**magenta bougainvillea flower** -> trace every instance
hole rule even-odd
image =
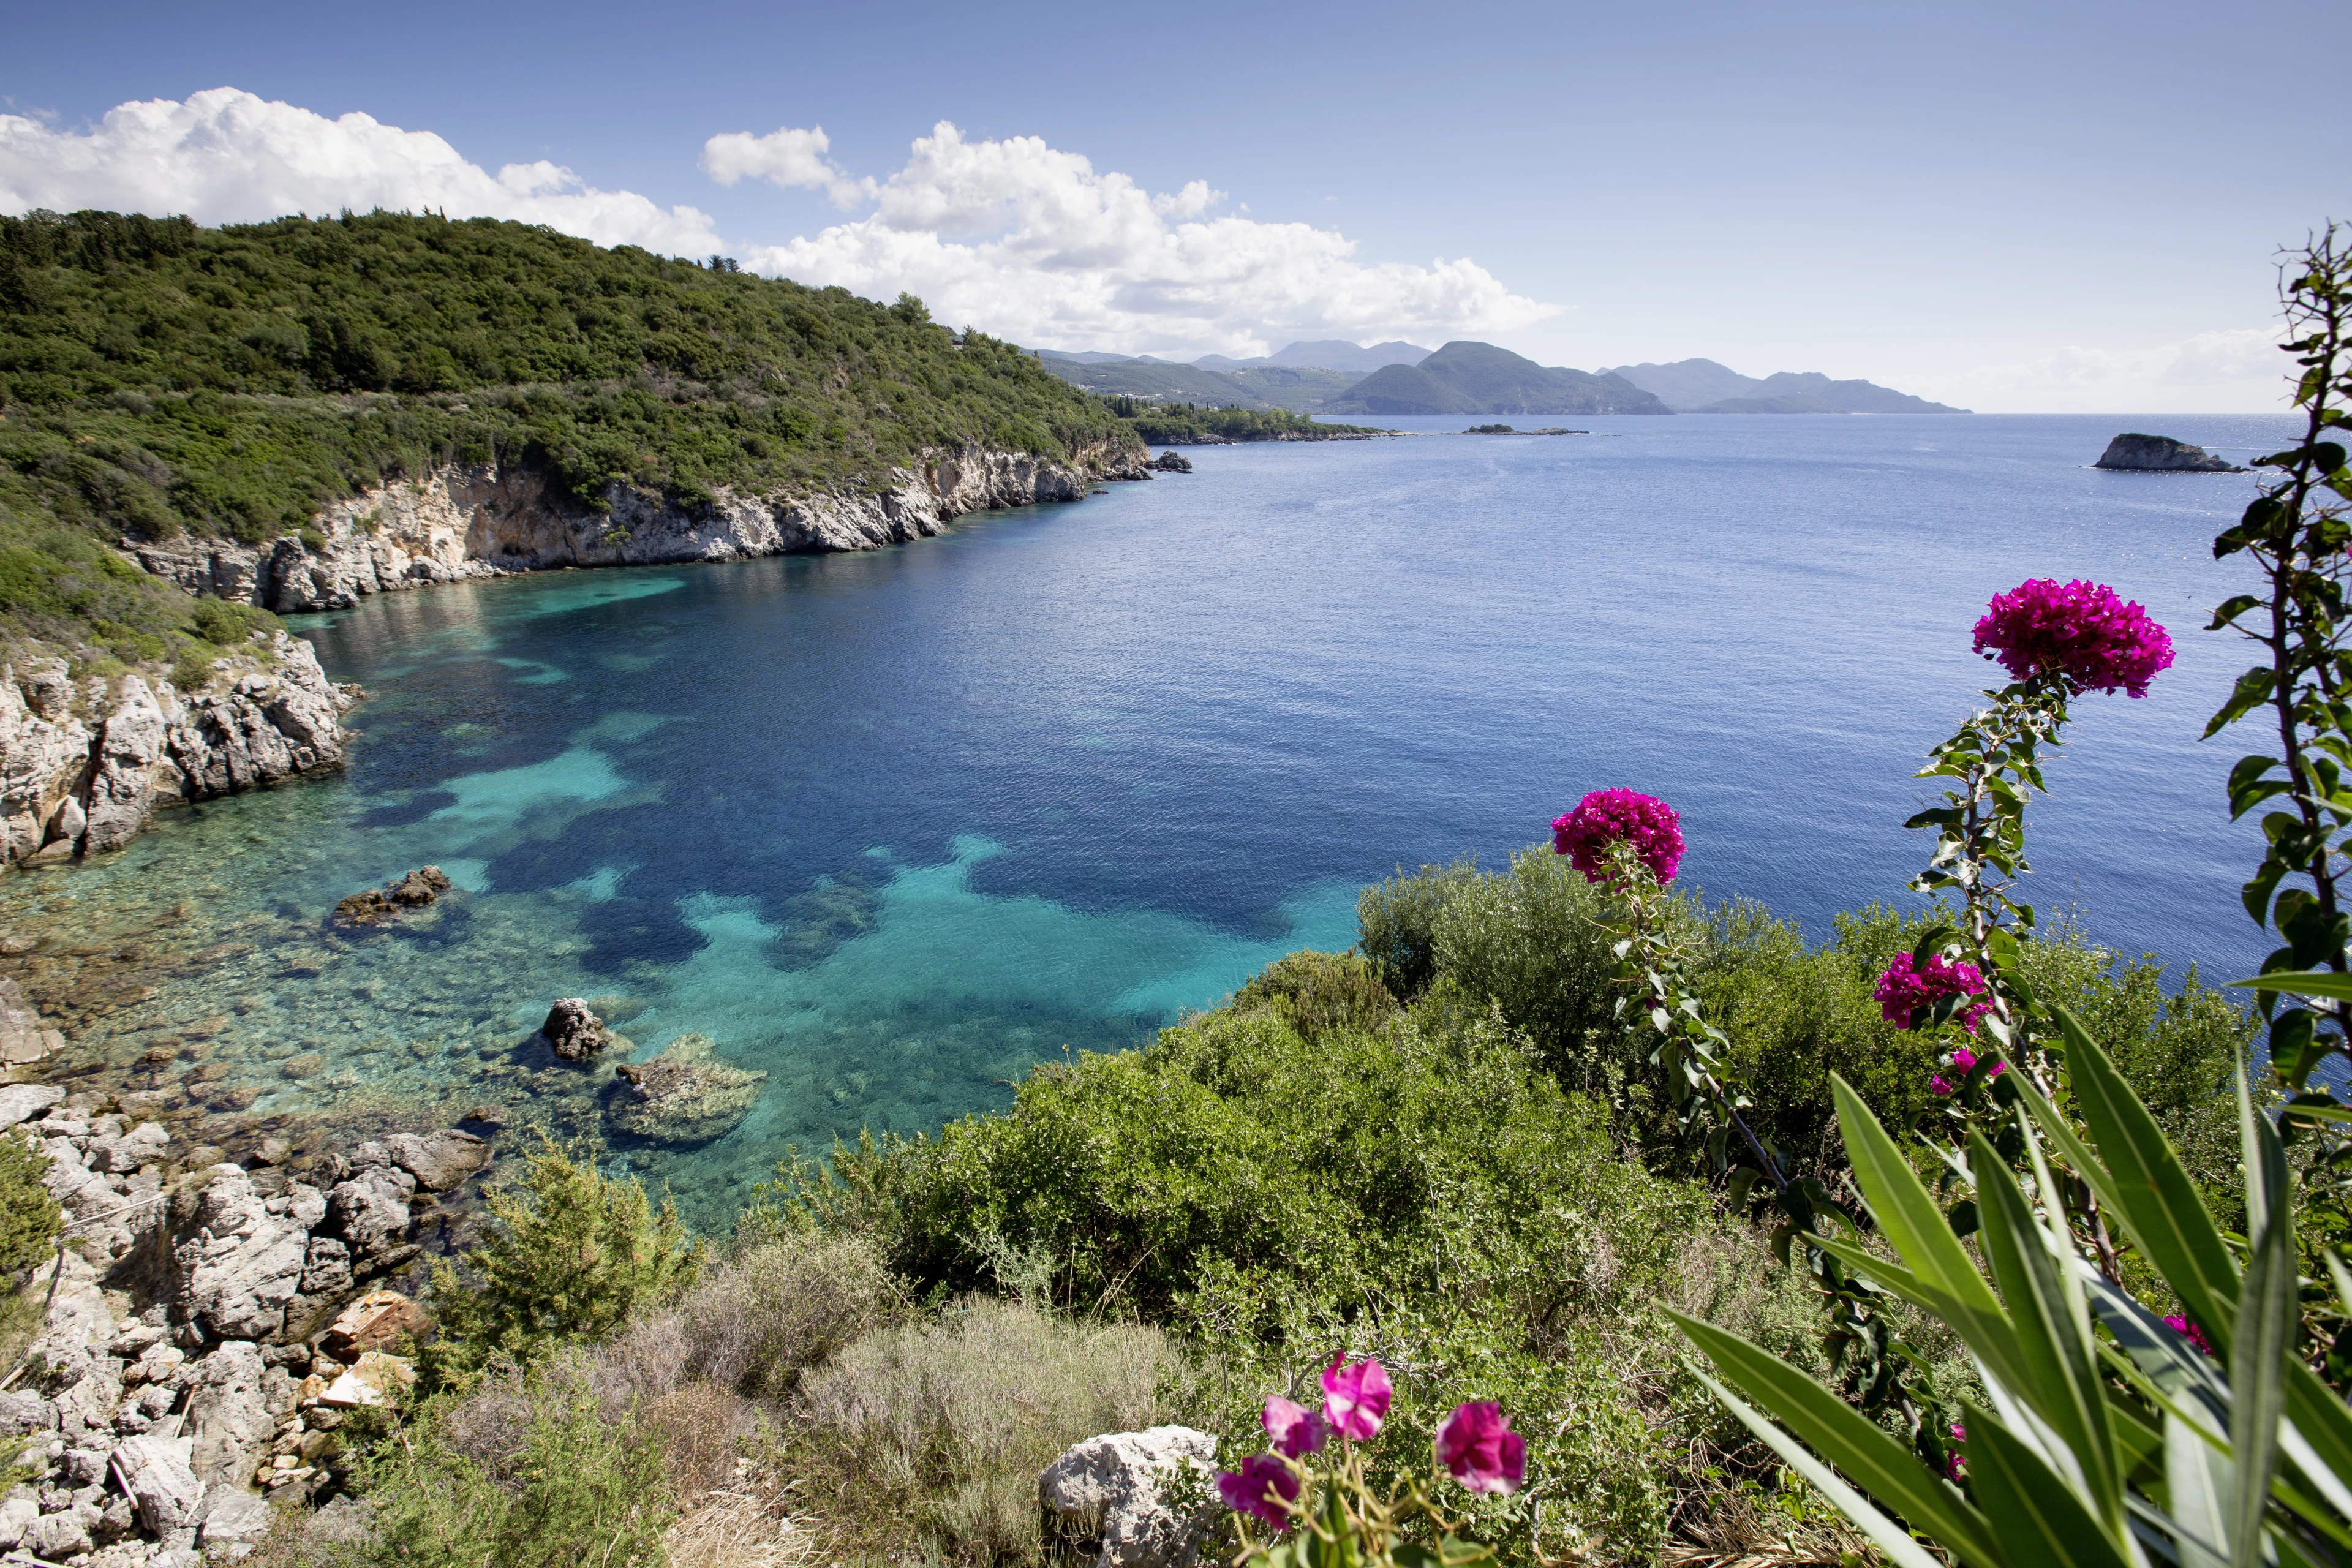
[[[1948,1479],[1957,1481],[1961,1479],[1966,1462],[1964,1455],[1955,1449],[1947,1455],[1946,1471]],[[1967,1436],[1965,1426],[1958,1423],[1952,1423],[1949,1428],[1951,1439],[1955,1445],[1965,1443]]]
[[[1374,1359],[1349,1364],[1337,1357],[1322,1374],[1321,1382],[1326,1396],[1323,1415],[1330,1428],[1350,1441],[1367,1441],[1380,1431],[1392,1397],[1392,1384],[1383,1367]]]
[[[1626,789],[1613,788],[1589,793],[1571,811],[1552,822],[1555,852],[1570,857],[1573,865],[1591,882],[1601,882],[1608,876],[1607,858],[1611,846],[1621,840],[1631,841],[1638,856],[1662,884],[1673,879],[1685,847],[1675,810],[1661,800]]]
[[[2184,1337],[2202,1354],[2210,1358],[2215,1355],[2214,1349],[2201,1328],[2181,1316],[2166,1316],[2164,1322]]]
[[[1288,1502],[1296,1502],[1301,1489],[1299,1479],[1282,1459],[1271,1455],[1254,1455],[1243,1459],[1239,1472],[1221,1472],[1216,1479],[1221,1496],[1229,1510],[1258,1518],[1278,1531],[1287,1529],[1291,1518],[1268,1494]]]
[[[1278,1395],[1267,1399],[1262,1416],[1262,1424],[1277,1453],[1293,1459],[1321,1449],[1327,1438],[1327,1428],[1322,1415]]]
[[[1952,963],[1940,954],[1930,956],[1925,970],[1916,969],[1908,952],[1897,954],[1882,973],[1874,992],[1885,1020],[1899,1028],[1908,1028],[1915,1011],[1947,997],[1980,995],[1984,990],[1983,975],[1975,964],[1966,962]],[[1991,1007],[1989,1000],[1969,1005],[1956,1015],[1964,1028],[1973,1033],[1977,1021]],[[1950,1092],[1948,1086],[1937,1092]]]
[[[1953,1050],[1944,1063],[1964,1077],[1973,1069],[1979,1058],[1973,1051],[1964,1047]],[[1937,1074],[1931,1078],[1931,1089],[1936,1094],[1948,1096],[1956,1092],[1955,1086]],[[2006,1062],[1995,1058],[1986,1071],[1987,1080],[1998,1077],[2005,1070]],[[1981,1015],[1985,1007],[1981,1005],[1967,1010],[1968,1022],[1972,1026],[1975,1017]]]
[[[1525,1475],[1525,1445],[1523,1437],[1512,1430],[1495,1402],[1476,1402],[1460,1405],[1439,1428],[1433,1443],[1437,1458],[1455,1479],[1474,1492],[1506,1494],[1517,1489]]]
[[[2063,676],[2080,690],[2125,691],[2133,699],[2144,697],[2153,678],[2174,663],[2174,649],[2164,627],[2148,617],[2140,604],[2123,601],[2110,587],[2079,579],[2060,585],[2054,579],[2028,580],[2010,593],[1995,596],[1973,631],[1975,650],[2000,661],[2014,680],[2025,680],[2037,676]]]

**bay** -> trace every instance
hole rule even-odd
[[[1925,798],[1911,772],[1999,672],[1969,650],[1985,600],[2030,575],[2107,581],[2172,628],[2179,660],[2145,700],[2087,698],[2032,816],[2032,894],[2102,943],[2229,979],[2267,948],[2234,898],[2256,852],[2226,821],[2221,782],[2243,743],[2196,738],[2250,651],[2200,627],[2244,572],[2210,560],[2210,542],[2252,494],[2252,476],[2110,474],[2087,466],[2118,429],[2155,429],[2244,459],[2287,438],[2286,418],[1979,416],[1580,418],[1578,437],[1462,436],[1463,420],[1401,420],[1410,438],[1192,449],[1196,472],[1114,487],[1083,503],[966,518],[950,536],[873,554],[538,575],[394,595],[298,624],[333,676],[366,686],[351,769],[337,778],[166,813],[123,854],[0,880],[0,923],[42,939],[78,1058],[123,1065],[174,1049],[239,1113],[325,1129],[447,1120],[487,1103],[512,1127],[601,1137],[610,1074],[552,1065],[520,1046],[556,994],[602,996],[642,1058],[689,1030],[767,1079],[743,1124],[699,1149],[610,1141],[623,1165],[668,1183],[698,1223],[720,1224],[780,1156],[866,1130],[916,1132],[1008,1097],[1036,1060],[1132,1044],[1291,949],[1348,945],[1358,888],[1397,868],[1471,855],[1497,866],[1589,789],[1621,784],[1666,797],[1684,814],[1686,881],[1764,901],[1821,940],[1836,912],[1904,893],[1926,844],[1899,825]],[[328,924],[335,899],[430,860],[462,889],[428,918],[356,938]],[[171,974],[136,988],[90,956],[112,942],[139,947]]]

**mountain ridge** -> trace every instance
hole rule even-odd
[[[1696,358],[1672,363],[1623,365],[1608,372],[1654,395],[1677,412],[1743,414],[1862,413],[1966,414],[1971,411],[1939,404],[1858,379],[1835,380],[1822,373],[1780,372],[1763,378],[1747,377],[1715,361]]]

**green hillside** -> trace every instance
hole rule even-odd
[[[1232,405],[1213,407],[1188,404],[1159,404],[1116,395],[1108,400],[1108,405],[1148,444],[1160,446],[1365,438],[1394,432],[1351,425],[1322,424],[1286,409],[1255,409]]]
[[[1085,362],[1049,353],[1041,353],[1039,362],[1048,371],[1078,388],[1105,396],[1124,396],[1171,404],[1262,409],[1273,405],[1244,390],[1239,382],[1223,374],[1189,365],[1138,359]]]
[[[1448,343],[1417,365],[1391,364],[1367,376],[1328,406],[1331,413],[1391,416],[1422,415],[1666,414],[1671,411],[1654,395],[1616,376],[1547,367],[1491,344],[1459,341]]]
[[[1086,443],[1134,439],[1107,407],[1049,374],[1024,352],[970,332],[960,346],[910,296],[887,307],[849,295],[622,247],[609,249],[522,224],[383,213],[205,229],[184,220],[88,213],[0,217],[0,634],[94,638],[148,658],[184,629],[188,604],[94,546],[129,535],[219,534],[254,542],[303,527],[323,502],[454,460],[536,464],[582,505],[601,507],[607,485],[635,485],[691,507],[723,488],[788,492],[874,482],[925,447],[977,443],[1063,458]]]

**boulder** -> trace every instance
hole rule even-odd
[[[336,1319],[320,1343],[320,1350],[339,1362],[355,1361],[367,1352],[386,1350],[404,1338],[419,1338],[432,1327],[433,1319],[422,1306],[396,1290],[374,1290],[349,1305]]]
[[[123,676],[119,704],[101,727],[93,775],[88,787],[87,830],[80,846],[87,854],[119,848],[139,831],[147,818],[154,764],[163,756],[167,730],[164,712],[152,691],[138,675]]]
[[[2168,437],[2134,433],[2116,435],[2094,467],[2107,469],[2139,471],[2240,472],[2247,471],[2200,447]]]
[[[489,1161],[489,1147],[481,1137],[463,1131],[450,1130],[425,1135],[398,1134],[382,1140],[394,1165],[412,1175],[420,1188],[436,1194],[455,1189]]]
[[[0,1551],[13,1551],[22,1543],[25,1533],[39,1517],[38,1502],[34,1497],[18,1493],[0,1501]]]
[[[173,1311],[176,1321],[194,1327],[201,1341],[264,1339],[284,1329],[286,1306],[301,1289],[309,1242],[304,1220],[318,1209],[316,1189],[302,1187],[311,1203],[281,1205],[284,1214],[272,1214],[270,1200],[257,1192],[247,1173],[233,1164],[215,1165],[189,1218],[174,1227]]]
[[[243,1487],[268,1449],[277,1426],[267,1387],[269,1372],[258,1346],[245,1341],[231,1341],[185,1369],[190,1389],[183,1421],[194,1445],[190,1464],[197,1479],[209,1484]]]
[[[205,1487],[192,1468],[193,1439],[142,1436],[128,1438],[115,1448],[110,1461],[120,1489],[130,1498],[146,1529],[159,1537],[198,1524]]]
[[[31,1083],[18,1083],[0,1086],[0,1128],[12,1127],[44,1113],[65,1098],[65,1090],[55,1086]]]
[[[317,1397],[318,1404],[332,1410],[383,1405],[390,1403],[398,1389],[414,1385],[415,1373],[411,1361],[372,1350],[362,1354],[356,1363],[335,1377]]]
[[[394,1164],[391,1151],[380,1142],[362,1143],[346,1164],[346,1175],[328,1194],[327,1211],[320,1234],[343,1244],[352,1278],[358,1279],[402,1265],[416,1255],[418,1248],[407,1240],[411,1222],[410,1201],[417,1186],[415,1176]]]
[[[557,1000],[539,1030],[558,1057],[568,1061],[584,1061],[611,1046],[614,1038],[603,1021],[590,1008],[586,1000],[574,997]]]
[[[1039,1481],[1039,1500],[1070,1538],[1097,1544],[1093,1568],[1188,1568],[1220,1510],[1207,1501],[1192,1517],[1180,1517],[1165,1495],[1162,1482],[1185,1467],[1205,1472],[1214,1465],[1217,1440],[1209,1434],[1180,1426],[1163,1426],[1139,1432],[1100,1436],[1073,1446],[1044,1471]]]
[[[622,1064],[616,1068],[617,1086],[605,1105],[605,1117],[619,1131],[652,1142],[680,1145],[704,1144],[734,1128],[756,1101],[768,1074],[737,1068],[717,1058],[713,1042],[699,1033],[690,1033],[675,1038],[656,1057],[641,1064]]]
[[[1156,459],[1147,466],[1156,470],[1169,472],[1189,473],[1192,471],[1192,466],[1188,458],[1172,449],[1162,450]]]
[[[92,1550],[90,1521],[84,1518],[79,1506],[39,1517],[25,1529],[21,1547],[36,1557],[59,1563]]]
[[[268,1531],[275,1519],[269,1505],[261,1496],[238,1489],[216,1489],[205,1505],[199,1541],[204,1547],[225,1546],[234,1543],[257,1543]]]

